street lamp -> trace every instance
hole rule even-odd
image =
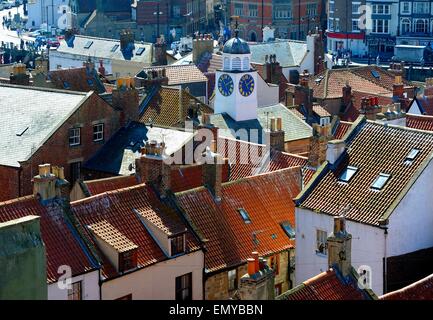
[[[160,6],[158,2],[157,7],[157,11],[152,14],[157,16],[157,33],[156,37],[157,39],[160,35],[160,18],[158,17],[164,13],[160,11]]]

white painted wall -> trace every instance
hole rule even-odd
[[[388,253],[389,256],[396,256],[416,251],[421,249],[433,247],[433,207],[429,201],[433,187],[433,162],[431,162],[425,169],[422,175],[419,177],[410,190],[395,209],[389,220]]]
[[[49,67],[50,71],[58,69],[58,66],[63,69],[75,68],[82,67],[84,62],[89,58],[87,57],[59,52],[54,49],[50,49],[49,56]],[[111,60],[103,59],[103,64],[107,74],[112,74],[112,65]],[[96,60],[98,61],[94,61],[97,68],[99,65],[99,59]]]
[[[79,282],[77,281],[82,281],[82,300],[100,300],[99,277],[99,272],[100,271],[96,270],[91,272],[78,276],[72,278],[72,283]],[[52,284],[48,285],[48,300],[68,300],[68,289],[60,289],[56,283]]]
[[[397,256],[423,249],[433,247],[433,209],[428,200],[431,196],[431,191],[433,187],[433,162],[431,162],[412,186],[409,192],[405,195],[389,218],[388,234],[386,242],[386,257]],[[333,229],[333,217],[325,214],[318,214],[306,209],[296,208],[296,263],[295,280],[297,285],[327,269],[327,256],[320,255],[315,253],[316,241],[316,229],[326,230],[329,234]],[[372,289],[378,295],[383,294],[383,267],[382,262],[385,255],[385,240],[384,231],[379,228],[347,220],[347,230],[352,236],[352,264],[356,269],[361,265],[371,266],[372,272]]]
[[[422,114],[417,101],[414,101],[407,113],[409,114],[413,114],[420,115]]]
[[[47,10],[48,12],[48,22],[49,26],[58,27],[58,20],[62,14],[62,11],[60,11],[60,6],[68,5],[69,1],[61,0],[39,0],[33,3],[29,2],[27,6],[28,10],[28,18],[27,27],[31,27],[33,26],[32,22],[34,21],[35,24],[34,27],[39,28],[41,24],[47,22]]]
[[[192,272],[193,300],[203,300],[203,280],[204,256],[202,251],[195,252],[162,262],[156,264],[129,274],[103,283],[102,286],[102,300],[113,300],[131,294],[133,300],[175,300],[175,277],[183,275]]]
[[[328,255],[316,254],[316,229],[327,231],[329,235],[333,229],[333,217],[325,214],[318,214],[306,209],[296,208],[296,252],[295,281],[297,285],[310,278],[315,276],[328,269]],[[381,295],[383,291],[383,267],[384,247],[384,231],[378,228],[371,226],[350,221],[346,221],[346,226],[347,230],[352,236],[352,266],[356,269],[362,265],[367,265],[371,267],[372,271],[372,289],[376,294]]]
[[[279,102],[279,86],[277,85],[271,84],[267,84],[260,75],[257,78],[257,89],[259,94],[257,95],[258,101],[258,107],[268,106],[278,104]]]

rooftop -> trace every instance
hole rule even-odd
[[[257,251],[266,256],[286,250],[294,246],[294,242],[285,232],[281,224],[288,222],[291,226],[295,225],[294,207],[292,199],[300,190],[300,169],[298,168],[285,169],[252,177],[242,179],[222,185],[222,201],[217,204],[209,191],[204,187],[176,194],[176,198],[187,219],[206,244],[207,251],[205,265],[207,272],[214,272],[226,268],[233,267],[246,262],[252,251]],[[244,220],[240,211],[246,212],[249,218],[249,222]]]
[[[270,56],[272,54],[276,54],[276,60],[280,63],[281,67],[285,68],[295,66],[300,66],[307,53],[307,46],[306,42],[291,40],[278,40],[270,42],[250,44],[251,55],[251,59],[252,63],[258,63],[262,64],[266,62],[266,56]]]
[[[386,294],[379,297],[380,300],[433,300],[433,275],[430,275],[408,286],[396,291],[390,292]]]
[[[147,67],[145,68],[137,74],[137,77],[146,78],[148,71],[158,71],[164,69],[166,70],[166,75],[168,79],[168,85],[170,86],[190,83],[199,82],[207,82],[208,80],[204,74],[200,70],[196,65],[192,64],[186,65],[174,65],[151,67]]]
[[[141,184],[133,187],[111,191],[95,196],[71,203],[72,211],[73,214],[80,224],[86,227],[103,222],[103,226],[106,221],[110,225],[109,229],[114,228],[124,237],[128,239],[137,246],[137,260],[138,268],[143,268],[156,263],[169,259],[154,239],[141,220],[140,215],[151,217],[156,217],[158,221],[157,225],[162,229],[166,228],[171,229],[175,225],[183,230],[187,227],[182,223],[176,212],[160,200],[158,196],[150,187]],[[115,269],[104,255],[98,250],[97,250],[103,261],[102,274],[103,278],[110,278],[118,275]],[[200,245],[198,241],[191,232],[187,232],[186,237],[186,247],[188,252],[192,252],[200,249]],[[86,228],[85,235],[95,248],[98,248],[89,230]],[[101,232],[106,232],[108,229],[102,229]]]
[[[2,115],[2,120],[5,125],[0,126],[0,135],[2,138],[0,142],[0,165],[15,167],[20,167],[19,162],[28,160],[49,137],[89,98],[92,93],[85,93],[28,87],[24,87],[8,85],[0,85],[0,108]]]
[[[372,292],[367,290],[362,290],[358,288],[357,280],[353,275],[349,275],[347,278],[343,278],[341,274],[335,269],[330,269],[304,282],[298,286],[277,297],[276,300],[371,300],[376,298]],[[352,273],[357,273],[354,269]]]
[[[352,126],[349,132],[344,136],[347,149],[333,166],[326,162],[318,169],[316,177],[300,195],[295,199],[297,206],[330,215],[338,215],[345,209],[346,219],[377,226],[383,221],[385,222],[431,160],[433,149],[433,133],[370,121],[366,121],[364,117],[360,117]],[[353,168],[350,173],[355,173],[352,175],[345,174],[349,167]]]
[[[312,136],[312,128],[289,109],[281,104],[271,106],[261,107],[257,108],[258,118],[259,119],[235,122],[227,113],[219,114],[214,114],[210,115],[210,123],[219,128],[219,135],[225,137],[235,139],[239,138],[233,134],[242,129],[247,129],[248,137],[238,137],[242,140],[248,139],[255,143],[265,143],[265,137],[263,137],[263,131],[270,127],[269,122],[271,117],[282,117],[282,126],[285,133],[285,141],[291,141],[309,138]],[[255,137],[250,134],[253,134],[252,129],[258,130],[258,141],[254,141]]]
[[[44,207],[33,195],[4,202],[0,202],[0,222],[4,222],[32,215],[41,217],[40,224],[42,238],[46,248],[47,268],[47,283],[51,284],[57,281],[62,274],[58,272],[60,266],[67,265],[71,267],[72,275],[79,275],[98,268],[97,262],[91,255],[82,241],[77,235],[73,225],[65,215],[64,210],[65,203],[59,201],[55,201]]]
[[[422,115],[406,114],[406,125],[407,127],[421,130],[433,131],[433,116],[427,115]]]
[[[131,59],[126,59],[120,48],[120,40],[101,38],[79,35],[75,35],[73,48],[68,46],[65,40],[62,40],[59,47],[55,50],[50,52],[50,54],[55,54],[59,53],[64,54],[69,54],[83,56],[82,61],[86,60],[89,56],[95,59],[101,59],[125,61],[130,60],[130,61],[142,63],[149,66],[152,62],[153,54],[153,47],[151,43],[146,43],[136,42],[135,41]]]

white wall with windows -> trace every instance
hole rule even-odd
[[[48,285],[48,300],[100,300],[99,273],[100,271],[96,270],[91,272],[76,276],[71,279],[71,284],[72,284],[70,289],[59,287],[57,282],[52,284]]]

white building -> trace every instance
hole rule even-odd
[[[48,30],[51,30],[51,28],[56,28],[64,30],[72,26],[73,9],[75,6],[75,0],[32,0],[27,3],[28,13],[28,17],[27,28],[39,28],[43,27],[46,28],[48,24]]]
[[[419,250],[433,247],[433,210],[429,202],[433,178],[433,133],[414,130],[403,127],[368,121],[360,116],[346,135],[344,141],[337,140],[328,142],[327,160],[318,170],[310,185],[296,198],[296,285],[328,269],[326,240],[333,227],[333,216],[344,215],[347,220],[347,229],[352,235],[352,265],[358,270],[366,270],[368,276],[371,280],[373,291],[379,295],[397,286],[396,271],[402,277],[409,276],[406,270],[396,269],[394,262],[397,258],[401,260],[407,255]]]

